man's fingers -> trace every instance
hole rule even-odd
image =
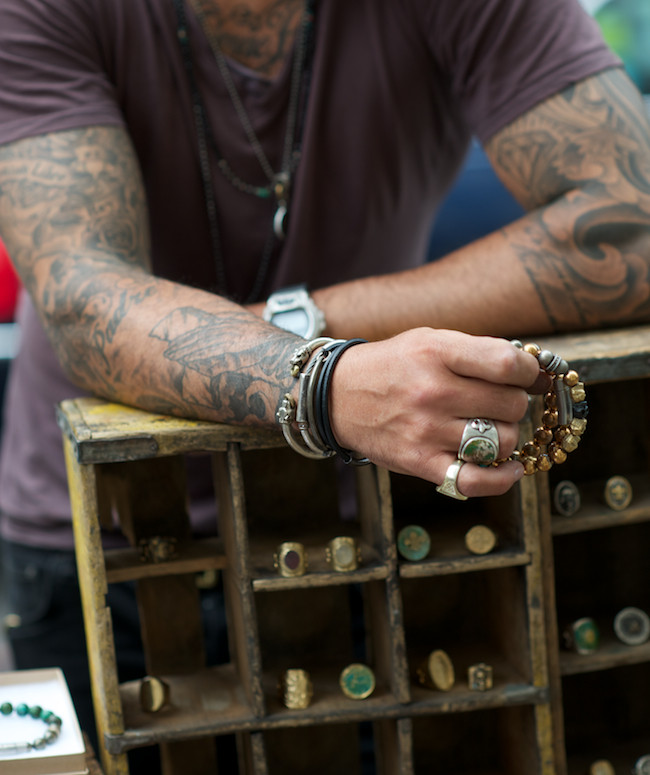
[[[440,353],[447,367],[458,375],[504,385],[516,386],[526,389],[535,384],[539,376],[540,369],[536,357],[516,347],[508,340],[492,337],[471,337],[455,332],[447,331],[440,341]]]
[[[511,487],[523,477],[524,473],[523,465],[514,461],[509,461],[500,465],[483,468],[474,464],[461,462],[457,474],[454,468],[459,465],[457,460],[449,459],[449,464],[445,473],[451,477],[444,476],[441,480],[442,490],[453,489],[455,479],[455,489],[463,496],[469,498],[501,495],[509,491]]]

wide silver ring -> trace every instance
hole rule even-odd
[[[497,460],[499,451],[499,438],[497,429],[493,422],[487,419],[475,418],[467,421],[462,436],[458,452],[458,458],[463,461],[476,464],[480,466],[488,466]]]
[[[436,491],[447,496],[463,501],[467,500],[467,496],[463,495],[457,488],[457,479],[461,468],[465,463],[465,461],[457,459],[448,468],[444,480],[436,489]]]

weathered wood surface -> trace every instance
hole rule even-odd
[[[142,562],[140,549],[134,548],[106,550],[104,555],[106,568],[107,583],[130,581],[157,576],[163,576],[221,570],[228,566],[221,539],[215,538],[206,538],[180,543],[175,557],[167,561],[151,562]]]
[[[124,682],[120,687],[126,725],[125,734],[109,737],[107,746],[114,755],[136,746],[146,745],[168,740],[192,739],[210,734],[219,735],[242,731],[251,732],[286,728],[360,722],[370,720],[403,718],[407,709],[409,717],[423,716],[544,703],[548,701],[548,689],[519,682],[516,673],[508,669],[507,663],[497,657],[494,661],[497,668],[497,676],[493,690],[485,693],[470,691],[463,677],[450,692],[438,692],[415,687],[412,700],[407,708],[393,696],[384,684],[379,684],[372,696],[362,701],[348,699],[340,691],[337,674],[326,672],[314,675],[314,698],[308,710],[291,710],[283,707],[278,699],[275,676],[267,676],[265,680],[268,702],[268,713],[263,717],[256,716],[244,698],[237,676],[229,666],[213,668],[190,675],[160,675],[170,686],[171,704],[156,714],[146,713],[141,709],[139,698],[140,682]]]
[[[121,735],[124,731],[122,707],[118,691],[118,681],[111,613],[106,604],[107,584],[104,567],[97,509],[97,496],[95,468],[77,465],[72,444],[69,439],[64,439],[64,448],[68,477],[80,588],[87,643],[89,665],[98,737],[101,743],[106,735]],[[103,747],[100,752],[105,775],[128,775],[128,763],[125,755],[109,756]]]
[[[587,382],[615,381],[650,376],[650,326],[640,326],[549,337],[541,337],[535,340],[541,347],[546,347],[566,359],[572,367],[577,369],[582,379]]]
[[[91,397],[65,400],[57,408],[57,418],[62,432],[70,438],[76,457],[80,463],[101,463],[125,461],[200,451],[225,451],[229,443],[236,442],[244,449],[283,447],[287,445],[279,431],[190,420],[145,412],[137,409]]]
[[[620,642],[605,634],[601,639],[601,643],[596,653],[587,655],[582,655],[571,652],[562,652],[560,659],[560,668],[562,675],[574,675],[580,673],[590,673],[613,668],[650,662],[650,642],[637,646],[631,646]]]

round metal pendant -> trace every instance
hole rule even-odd
[[[276,236],[279,240],[284,240],[286,233],[287,207],[280,203],[275,213],[273,220],[273,229]]]

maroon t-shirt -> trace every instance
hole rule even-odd
[[[604,46],[597,27],[575,0],[320,0],[317,7],[316,43],[301,160],[293,190],[289,232],[262,292],[302,281],[314,288],[343,280],[405,269],[423,263],[433,214],[460,165],[472,134],[483,141],[533,105],[578,80],[620,62]],[[216,289],[188,83],[177,39],[172,0],[2,0],[0,7],[0,145],[40,134],[94,125],[120,125],[128,128],[140,161],[150,209],[154,273],[207,289]],[[64,378],[30,303],[25,298],[19,310],[22,344],[9,381],[0,473],[0,507],[5,513],[3,535],[23,543],[64,547],[73,546],[60,434],[54,419],[54,403],[81,393]],[[271,225],[272,203],[238,191],[215,167],[213,174],[223,252],[231,291],[243,297],[250,290]],[[220,150],[242,179],[264,186],[265,177],[236,116],[209,44],[188,6],[189,28],[197,77]],[[230,70],[250,119],[274,169],[279,167],[292,67],[288,60],[277,79],[267,80],[232,62]]]

